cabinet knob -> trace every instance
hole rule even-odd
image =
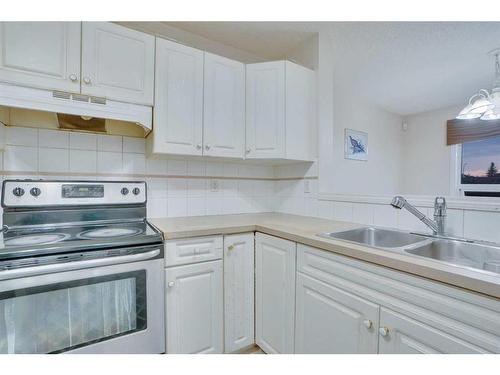
[[[77,75],[75,74],[71,74],[70,73],[69,78],[72,82],[76,82],[78,79]]]
[[[174,286],[175,286],[175,282],[174,281],[170,281],[169,283],[168,281],[168,287],[171,288]]]
[[[246,150],[246,154],[247,154],[251,153],[251,149],[249,148],[247,149]]]
[[[389,334],[389,329],[386,327],[380,327],[379,330],[379,335],[385,337]]]
[[[89,84],[91,83],[91,79],[89,77],[85,77],[84,76],[83,81],[85,84]]]
[[[228,250],[233,250],[234,249],[234,245],[229,245],[228,248]]]
[[[364,320],[363,323],[367,329],[368,329],[372,328],[373,324],[373,322],[371,320],[367,319],[368,320]]]
[[[211,146],[208,144],[206,145],[205,146],[205,150],[210,150]]]
[[[200,150],[202,148],[201,144],[197,144],[196,147],[196,149]]]

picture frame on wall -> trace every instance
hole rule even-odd
[[[345,139],[344,143],[345,151],[345,159],[364,161],[368,161],[368,133],[345,128]]]

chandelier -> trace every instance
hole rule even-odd
[[[464,107],[456,117],[458,119],[475,119],[479,118],[482,120],[496,120],[500,119],[500,65],[499,61],[500,49],[497,49],[489,53],[495,56],[495,82],[494,87],[491,91],[491,93],[485,89],[481,89],[469,99],[469,103]]]

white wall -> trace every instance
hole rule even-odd
[[[408,116],[404,120],[408,126],[407,131],[403,132],[402,141],[402,160],[400,176],[401,182],[401,190],[402,194],[421,195],[450,195],[451,146],[446,146],[446,121],[455,117],[461,108],[453,107]]]
[[[318,102],[319,132],[319,189],[320,193],[341,194],[360,194],[367,195],[390,194],[399,191],[399,173],[401,161],[401,129],[402,117],[383,110],[374,105],[363,100],[359,92],[350,85],[351,80],[344,76],[341,68],[343,63],[341,53],[329,33],[320,33],[319,37]],[[344,158],[344,133],[346,128],[368,132],[368,161],[348,160]]]

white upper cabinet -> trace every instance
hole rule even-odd
[[[154,133],[151,140],[153,153],[165,153],[191,155],[202,155],[203,119],[203,67],[204,55],[202,51],[162,39],[157,38],[156,47],[154,127]]]
[[[0,81],[31,87],[76,92],[80,92],[80,55],[81,23],[77,22],[0,22]]]
[[[155,40],[154,36],[131,30],[115,24],[106,22],[1,22],[0,27],[0,81],[36,88],[66,91],[107,98],[111,100],[148,105],[153,105]]]
[[[114,24],[106,22],[84,22],[82,26],[82,67],[81,90],[82,94],[104,97],[119,101],[149,105],[153,105],[155,40],[154,36],[139,32]]]
[[[204,151],[204,155],[227,157],[244,158],[245,133],[245,67],[242,63],[205,52],[204,77]]]
[[[285,61],[277,61],[247,65],[246,86],[246,148],[247,158],[279,158],[284,157],[285,152]]]
[[[246,157],[253,159],[284,159],[309,161],[314,159],[314,151],[316,128],[314,111],[315,83],[315,73],[311,70],[288,61],[277,61],[246,65]]]

